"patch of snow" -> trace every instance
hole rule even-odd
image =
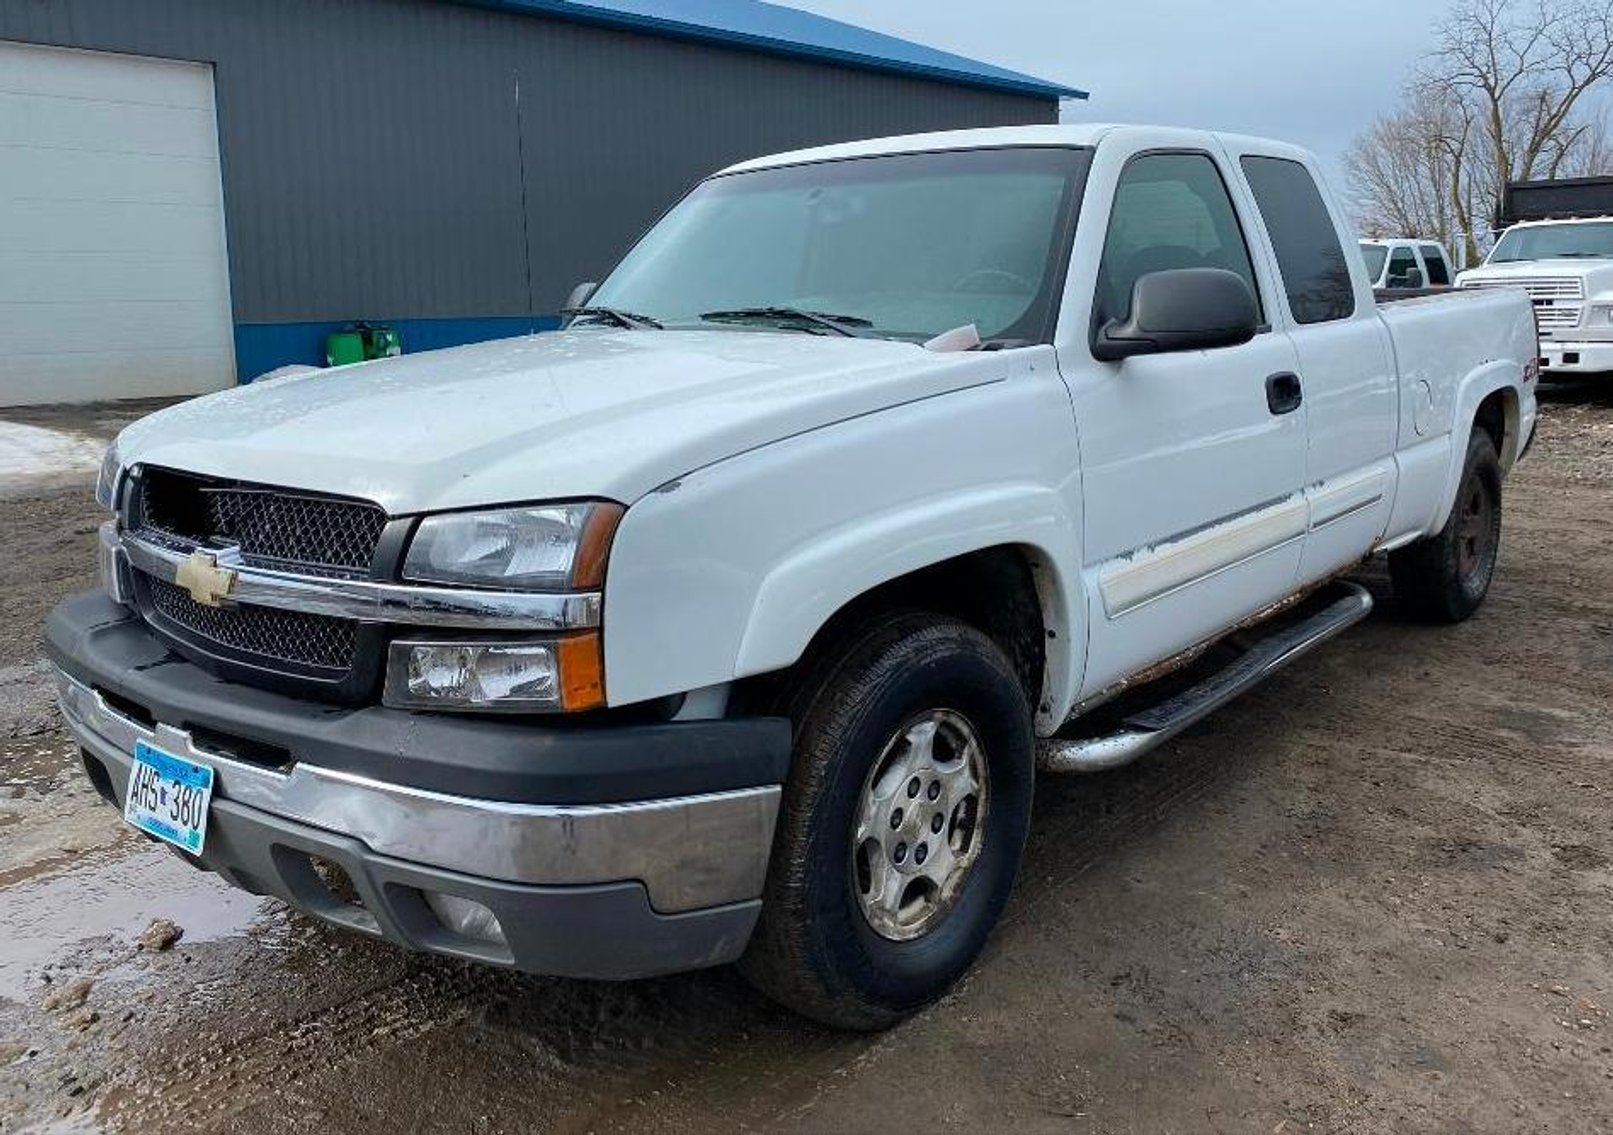
[[[40,427],[0,420],[0,483],[17,479],[56,475],[97,468],[105,452],[105,443],[80,436]]]

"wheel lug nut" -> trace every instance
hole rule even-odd
[[[940,833],[944,825],[944,818],[940,813],[936,813],[933,817],[930,825],[932,833]]]
[[[907,787],[907,795],[911,798],[916,798],[922,787],[921,781],[918,777],[914,777],[910,781]]]
[[[896,847],[893,854],[893,859],[899,865],[905,861],[907,854],[907,844],[901,841]]]
[[[899,829],[902,823],[904,816],[903,809],[897,808],[892,813],[890,819],[890,827],[894,830]]]
[[[940,781],[936,780],[930,783],[927,794],[930,801],[934,801],[939,798],[941,791]]]
[[[915,850],[914,855],[915,862],[920,865],[924,863],[928,854],[927,844],[921,842]]]

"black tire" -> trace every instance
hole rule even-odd
[[[1494,445],[1487,433],[1476,429],[1469,438],[1463,473],[1450,516],[1441,532],[1389,553],[1389,565],[1394,587],[1403,609],[1413,618],[1430,623],[1457,623],[1470,617],[1484,601],[1493,579],[1500,550],[1502,510],[1502,473]]]
[[[788,699],[796,746],[772,854],[760,922],[739,967],[762,992],[804,1015],[835,1027],[857,1030],[884,1029],[940,997],[966,972],[986,942],[1013,887],[1028,830],[1034,783],[1034,740],[1030,705],[1012,663],[990,639],[965,623],[931,614],[898,614],[877,619],[805,668],[805,675]],[[989,789],[976,803],[983,808],[972,865],[932,908],[933,923],[910,940],[893,940],[875,930],[858,894],[868,889],[852,844],[857,817],[868,804],[866,788],[908,724],[938,712],[966,720],[978,741]]]

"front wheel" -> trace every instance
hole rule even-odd
[[[830,657],[820,659],[791,701],[797,741],[757,932],[739,966],[762,991],[805,1015],[840,1028],[885,1028],[942,995],[964,973],[983,947],[1013,886],[1028,829],[1035,768],[1030,706],[1011,662],[990,639],[966,624],[936,615],[902,614],[874,621]]]
[[[1502,472],[1493,442],[1485,432],[1476,429],[1469,439],[1462,477],[1450,516],[1440,532],[1389,554],[1389,567],[1398,599],[1412,617],[1435,623],[1457,623],[1470,617],[1484,601],[1494,576],[1500,548],[1502,509]]]

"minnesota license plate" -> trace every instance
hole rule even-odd
[[[205,841],[208,812],[214,777],[213,769],[180,758],[137,740],[124,813],[125,820],[139,829],[193,854],[200,854]]]

